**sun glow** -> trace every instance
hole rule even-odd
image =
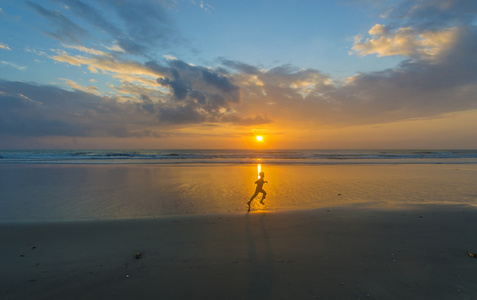
[[[256,140],[261,142],[262,140],[263,142],[263,136],[256,136]]]

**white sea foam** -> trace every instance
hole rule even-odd
[[[246,164],[262,163],[285,164],[423,164],[437,163],[442,164],[477,164],[477,150],[0,150],[0,163],[41,163],[60,164],[64,163],[77,164],[171,164],[211,163]]]

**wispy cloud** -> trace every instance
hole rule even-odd
[[[79,0],[57,0],[57,2],[64,4],[69,13],[68,17],[59,10],[51,11],[36,3],[29,1],[29,5],[39,14],[51,22],[56,31],[44,31],[49,35],[63,42],[72,42],[79,45],[87,36],[95,36],[95,30],[107,34],[115,44],[110,48],[120,52],[138,55],[148,55],[155,46],[167,47],[181,40],[179,33],[160,2],[144,0],[127,0],[123,1],[107,0],[92,4]],[[80,20],[87,23],[88,27],[78,25]],[[114,17],[104,15],[104,11],[110,12]]]
[[[61,62],[76,66],[85,66],[94,73],[99,71],[106,74],[109,74],[118,79],[126,81],[135,82],[139,84],[152,85],[156,85],[155,81],[158,76],[162,75],[141,64],[131,60],[125,61],[115,59],[111,57],[96,56],[90,57],[79,55],[74,56],[69,54],[63,50],[56,50],[56,54],[50,56],[54,61]]]
[[[449,0],[423,0],[417,1],[408,0],[397,2],[392,8],[387,11],[386,18],[394,23],[403,27],[411,26],[417,30],[438,30],[444,28],[469,25],[475,21],[475,17],[477,13],[477,2],[473,1]]]
[[[5,61],[0,61],[1,64],[17,69],[21,71],[24,71],[28,68],[25,66],[21,66],[14,63],[9,62]]]
[[[31,1],[25,2],[36,12],[40,15],[47,19],[52,23],[52,27],[56,27],[56,31],[42,31],[46,34],[63,42],[69,43],[67,42],[80,43],[84,39],[88,32],[85,29],[78,25],[58,10],[52,11],[46,9],[42,6],[38,4]]]
[[[11,50],[11,48],[6,44],[0,42],[0,49],[9,50]]]
[[[66,48],[75,49],[79,51],[97,56],[100,56],[111,57],[111,55],[110,53],[94,49],[76,45],[68,45],[64,44],[62,45]]]
[[[214,8],[211,4],[207,3],[206,2],[201,0],[199,6],[200,4],[200,8],[207,12],[211,12],[209,11],[214,10]]]
[[[100,95],[99,91],[98,93],[98,88],[94,86],[84,86],[72,80],[63,78],[60,78],[63,82],[75,90],[82,91],[88,93],[90,93],[96,95]]]

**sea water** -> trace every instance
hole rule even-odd
[[[267,198],[263,206],[259,201],[260,197],[252,203],[252,213],[256,211],[276,212],[297,209],[329,208],[346,205],[397,206],[412,204],[442,204],[477,205],[477,151],[471,150],[19,150],[0,150],[0,221],[43,221],[151,218],[177,214],[246,213],[247,203],[254,190],[259,171],[265,172]]]
[[[283,164],[408,164],[423,164],[434,163],[457,164],[477,164],[477,150],[307,150],[245,150],[240,150],[0,150],[0,164],[9,163],[37,163],[100,164],[182,164],[196,163],[217,164],[223,163],[242,164],[264,163]]]

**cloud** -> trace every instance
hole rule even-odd
[[[5,61],[0,61],[0,64],[6,65],[7,66],[12,67],[21,71],[24,71],[28,68],[25,66],[21,66],[14,63],[9,62]]]
[[[163,56],[165,59],[172,60],[176,60],[179,59],[171,55],[165,55]]]
[[[95,74],[99,73],[97,69],[92,66],[88,66],[88,70],[92,73],[97,73]]]
[[[109,50],[113,52],[114,53],[121,53],[121,54],[125,53],[125,50],[121,48],[121,47],[118,43],[117,41],[113,41],[112,46],[102,46]]]
[[[201,0],[200,3],[200,8],[207,12],[209,12],[209,11],[214,9],[214,7],[212,5]]]
[[[63,78],[60,78],[60,81],[61,80],[67,84],[67,85],[76,90],[81,91],[88,93],[89,93],[100,96],[99,95],[101,94],[98,92],[98,88],[94,86],[86,86],[86,87],[79,84],[72,80]]]
[[[168,60],[163,63],[152,61],[142,64],[129,61],[118,61],[113,58],[72,56],[62,52],[52,58],[74,65],[93,67],[102,72],[109,72],[123,80],[123,85],[115,89],[128,97],[99,96],[96,89],[65,80],[75,91],[67,91],[55,87],[13,82],[0,82],[0,116],[2,133],[23,136],[72,136],[95,137],[161,137],[170,125],[177,129],[192,125],[225,123],[242,126],[301,124],[337,127],[364,124],[376,124],[420,118],[430,118],[451,112],[477,108],[474,96],[477,92],[477,68],[473,65],[477,57],[477,33],[474,27],[459,32],[453,45],[439,61],[417,60],[405,60],[395,69],[355,75],[345,86],[334,85],[330,77],[316,70],[295,68],[288,65],[281,66],[268,70],[258,69],[243,63],[229,60],[215,69],[201,66],[193,66],[180,60]],[[143,86],[136,78],[155,78]]]
[[[177,114],[179,116],[190,115],[198,122],[202,120],[220,120],[221,116],[230,109],[232,103],[239,103],[240,90],[223,74],[202,67],[185,69],[186,64],[171,55],[165,56],[167,64],[153,63],[154,67],[131,60],[131,55],[126,59],[121,59],[123,54],[132,54],[148,56],[158,47],[165,49],[174,44],[183,42],[172,21],[164,9],[166,5],[174,5],[169,2],[142,0],[108,0],[93,2],[78,0],[54,0],[53,2],[60,5],[58,10],[49,10],[40,2],[28,1],[31,8],[53,24],[47,33],[63,42],[64,50],[55,50],[55,54],[48,56],[53,60],[79,67],[83,67],[93,73],[107,74],[121,81],[121,86],[110,86],[118,93],[116,97],[122,101],[142,102],[141,97],[145,94],[164,106],[154,110],[160,122],[173,123],[169,115]],[[105,33],[110,39],[111,47],[103,46],[106,50],[83,46],[82,41],[96,37],[96,32]],[[74,89],[99,95],[97,90],[79,85],[73,81],[62,80]],[[212,8],[206,3],[201,3],[203,8]],[[173,121],[177,123],[186,122],[186,118],[177,118],[184,121]],[[73,50],[82,52],[78,55],[73,55]]]
[[[243,100],[237,111],[248,114],[255,113],[266,113],[274,123],[286,121],[291,124],[312,124],[331,127],[386,123],[421,118],[435,118],[447,113],[468,110],[477,108],[477,103],[474,96],[477,92],[477,28],[473,26],[464,26],[450,29],[452,40],[439,50],[420,53],[412,58],[402,61],[396,68],[375,72],[358,74],[350,79],[346,85],[333,84],[332,79],[316,70],[309,69],[304,70],[286,66],[277,67],[269,70],[260,70],[234,61],[225,61],[225,65],[233,69],[235,82],[239,81]],[[440,39],[429,37],[429,41],[437,41]]]
[[[362,42],[362,36],[356,36],[354,45],[352,48],[358,55],[363,56],[371,54],[375,54],[379,57],[396,55],[400,55],[408,57],[414,57],[424,59],[432,59],[447,50],[454,43],[460,30],[457,27],[447,28],[437,31],[426,30],[419,32],[410,27],[400,28],[394,31],[390,31],[385,25],[377,24],[368,31],[371,37]]]
[[[386,13],[386,18],[397,23],[405,27],[410,26],[418,30],[428,30],[437,31],[444,28],[459,26],[466,26],[472,24],[475,20],[477,12],[477,2],[473,1],[451,0],[421,0],[419,1],[407,0],[399,2],[391,9]]]
[[[181,42],[180,34],[176,31],[175,26],[166,13],[160,1],[136,0],[107,0],[90,3],[79,0],[55,0],[55,2],[63,4],[68,13],[68,17],[58,10],[52,11],[46,9],[39,4],[29,1],[29,5],[40,15],[49,20],[57,30],[45,32],[49,35],[63,42],[72,42],[79,45],[88,36],[96,36],[96,31],[107,34],[112,40],[113,46],[108,49],[114,50],[116,54],[125,53],[147,56],[156,47],[166,48],[175,43]],[[86,21],[84,27],[78,26],[79,20]],[[102,12],[109,11],[107,16]]]
[[[55,94],[59,94],[60,90],[55,88],[42,88],[28,84],[5,82],[0,82],[0,88],[2,92],[0,95],[0,103],[1,107],[0,118],[0,134],[20,136],[34,136],[57,135],[82,136],[86,134],[87,126],[78,124],[73,125],[62,113],[60,114],[58,110],[64,110],[59,106],[49,105],[48,101],[44,102],[41,101],[43,97],[47,98]],[[42,92],[39,97],[34,95],[35,92]]]
[[[55,55],[50,56],[53,60],[76,66],[85,66],[92,72],[107,73],[121,80],[122,86],[114,88],[122,95],[133,101],[138,101],[143,95],[147,95],[152,99],[164,105],[156,110],[159,122],[171,123],[212,122],[220,122],[225,113],[230,113],[233,106],[240,102],[240,87],[232,82],[232,76],[222,71],[199,66],[193,66],[178,59],[168,60],[163,64],[156,61],[152,61],[142,64],[132,61],[123,61],[113,57],[98,56],[94,49],[82,49],[90,57],[79,55],[74,56],[62,50],[57,50]],[[87,90],[68,81],[69,85],[76,89],[96,93],[94,90]]]
[[[223,120],[229,122],[243,126],[257,126],[272,123],[272,120],[268,119],[266,116],[262,116],[248,117],[243,118],[237,115],[226,115],[228,116],[224,116]]]
[[[71,42],[76,43],[80,43],[87,34],[87,30],[84,29],[72,21],[62,13],[58,10],[54,11],[47,10],[42,6],[31,1],[26,1],[27,4],[37,13],[50,21],[57,30],[55,31],[42,31],[46,34],[63,42],[67,43]]]
[[[62,50],[57,50],[55,54],[49,57],[57,62],[61,62],[76,66],[85,66],[92,72],[100,72],[114,75],[112,76],[124,81],[133,82],[146,85],[155,85],[155,79],[162,75],[141,64],[131,60],[121,60],[110,57],[96,56],[90,57],[79,55],[74,56]]]
[[[11,48],[6,44],[0,42],[0,49],[7,50],[11,50]]]
[[[111,54],[106,52],[90,48],[84,47],[85,46],[69,45],[63,44],[63,46],[67,48],[79,50],[79,51],[97,56],[100,56],[111,57]]]
[[[238,88],[223,75],[202,67],[192,67],[180,61],[173,61],[171,65],[158,65],[154,67],[172,76],[177,71],[176,80],[187,82],[192,88],[180,102],[173,93],[164,93],[159,90],[142,88],[136,85],[124,84],[121,90],[138,95],[126,101],[120,97],[101,96],[96,87],[81,85],[69,79],[60,79],[75,91],[69,91],[56,87],[17,82],[0,81],[0,134],[11,136],[38,137],[59,136],[82,137],[163,137],[159,132],[171,125],[187,126],[191,124],[231,122],[238,124],[250,121],[246,118],[226,118],[234,113],[229,110],[231,103],[238,103]],[[145,70],[155,73],[151,67],[141,66]],[[254,123],[260,123],[258,118]],[[156,88],[161,87],[156,83]]]
[[[368,32],[369,37],[364,40],[361,34],[355,36],[355,43],[352,48],[355,53],[362,56],[376,53],[378,57],[394,55],[398,55],[415,59],[439,59],[454,47],[462,32],[474,28],[477,14],[477,2],[473,1],[449,0],[429,0],[411,1],[407,0],[396,3],[391,9],[387,8],[382,16],[388,24],[375,24]]]
[[[172,110],[177,109],[177,119],[182,120],[184,115],[190,115],[191,119],[196,120],[219,121],[223,115],[231,109],[236,104],[240,102],[240,88],[231,81],[227,74],[220,73],[220,71],[197,66],[192,66],[180,60],[169,60],[166,66],[151,61],[145,65],[164,75],[157,79],[157,83],[164,87],[169,88],[172,92],[171,97],[170,106],[159,116],[160,120],[164,120],[171,122],[170,118],[163,116],[166,111],[169,115],[173,115]]]
[[[160,106],[158,110],[158,119],[162,122],[172,124],[197,124],[202,123],[207,121],[207,114],[197,109],[197,105],[190,102],[183,105],[168,105]]]
[[[77,89],[73,92],[50,86],[43,86],[26,83],[16,82],[0,81],[0,134],[11,136],[38,137],[55,136],[86,137],[137,137],[143,135],[146,130],[153,131],[158,122],[156,118],[133,103],[122,103],[114,98],[100,97],[89,92],[85,92]],[[75,85],[72,81],[68,83]]]
[[[235,61],[223,58],[219,58],[220,62],[225,66],[234,70],[244,73],[253,75],[256,74],[260,73],[260,69],[254,66],[240,62]]]
[[[62,79],[74,91],[26,83],[0,81],[0,134],[37,137],[54,136],[89,137],[161,137],[188,128],[224,125],[237,128],[257,127],[263,125],[292,128],[329,128],[386,123],[425,118],[437,118],[443,114],[477,108],[475,97],[477,93],[477,29],[470,20],[475,4],[468,4],[469,10],[464,10],[459,1],[404,1],[388,12],[386,22],[372,26],[367,37],[356,39],[353,49],[357,55],[375,54],[379,57],[394,55],[404,56],[397,67],[378,72],[360,73],[348,79],[346,84],[335,83],[332,77],[317,70],[297,68],[291,65],[282,65],[267,69],[228,59],[218,58],[216,67],[193,65],[173,56],[162,56],[160,61],[149,57],[145,63],[121,55],[127,53],[144,54],[158,46],[172,42],[171,34],[173,25],[159,6],[150,1],[140,1],[138,5],[130,8],[124,5],[133,2],[108,0],[86,4],[82,1],[68,0],[56,0],[69,6],[68,14],[49,11],[40,6],[35,9],[56,25],[71,24],[63,29],[54,27],[50,35],[61,36],[67,43],[64,50],[55,50],[48,57],[59,63],[80,67],[93,73],[107,74],[121,82],[116,86],[109,86],[115,93],[101,93],[96,87],[81,85],[72,80]],[[91,27],[98,28],[102,26],[110,38],[110,47],[79,46],[73,42],[92,32]],[[74,26],[74,17],[89,21],[84,30]],[[108,7],[114,18],[105,19],[98,6]],[[445,16],[443,23],[435,22],[439,16]],[[152,19],[157,12],[157,20]]]
[[[472,95],[477,89],[477,28],[474,24],[477,14],[477,1],[432,0],[422,0],[420,1],[402,1],[385,14],[387,25],[376,24],[368,31],[369,37],[364,40],[362,36],[357,36],[353,48],[354,52],[362,56],[376,53],[378,57],[394,55],[402,55],[404,60],[395,68],[378,72],[359,74],[349,79],[345,86],[332,92],[330,99],[342,97],[339,111],[357,123],[364,122],[363,118],[375,123],[425,117],[435,117],[445,113],[477,108],[477,103]],[[350,110],[356,110],[354,115]]]

